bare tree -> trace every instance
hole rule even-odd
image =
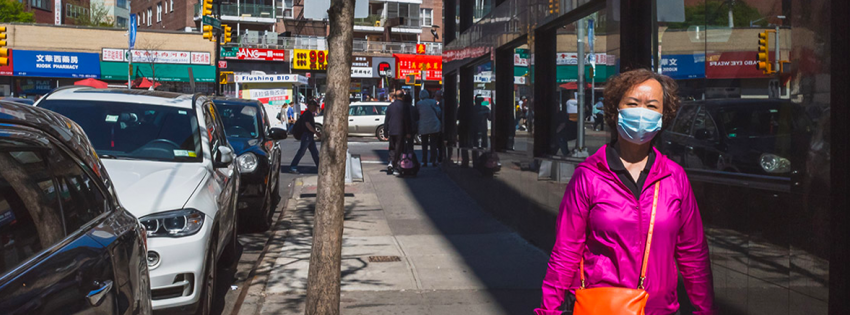
[[[151,72],[151,85],[154,90],[156,87],[157,81],[156,70],[159,65],[158,63],[160,60],[158,53],[161,50],[165,43],[162,41],[155,41],[148,39],[144,39],[140,41],[140,44],[136,45],[137,50],[142,51],[145,55],[144,61],[148,62]]]
[[[326,95],[327,104],[323,142],[320,151],[320,159],[315,220],[312,251],[309,268],[306,307],[306,315],[339,315],[340,299],[341,255],[344,214],[344,179],[347,151],[348,110],[351,56],[353,47],[353,21],[355,0],[332,0],[328,11],[330,26],[328,41],[329,48],[328,65],[328,89]]]

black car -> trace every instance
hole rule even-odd
[[[270,226],[272,215],[280,199],[278,191],[278,183],[281,161],[281,153],[278,141],[287,138],[287,131],[281,128],[271,127],[268,114],[262,104],[258,101],[230,98],[215,98],[213,101],[220,113],[228,140],[238,156],[236,160],[242,173],[238,209],[241,222],[245,222],[255,229],[266,231]]]
[[[737,177],[752,180],[747,185],[763,185],[765,189],[788,191],[794,182],[799,181],[795,175],[805,168],[806,152],[794,148],[807,148],[812,137],[813,124],[802,107],[788,100],[774,99],[721,99],[683,103],[672,126],[663,132],[660,147],[662,152],[696,176],[705,175],[717,179]]]
[[[76,123],[54,112],[22,104],[0,101],[0,314],[150,314],[152,310],[148,270],[146,260],[146,232],[138,220],[120,205],[109,177],[83,131]]]

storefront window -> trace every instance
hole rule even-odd
[[[683,105],[675,122],[664,131],[658,145],[661,151],[686,169],[698,201],[709,241],[716,296],[725,314],[788,313],[826,314],[827,306],[830,232],[829,228],[829,81],[829,24],[818,16],[829,16],[827,1],[804,2],[775,0],[707,1],[681,2],[658,17],[658,71],[675,79],[679,85]],[[759,67],[759,34],[766,34],[768,52]],[[791,61],[775,73],[777,61]]]

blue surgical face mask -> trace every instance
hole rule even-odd
[[[618,116],[618,132],[620,139],[637,144],[643,144],[651,141],[654,137],[662,128],[662,114],[652,110],[640,107],[620,109]]]

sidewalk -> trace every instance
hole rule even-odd
[[[382,164],[364,164],[365,181],[346,186],[346,216],[344,236],[342,269],[342,314],[527,314],[540,303],[540,283],[545,273],[548,256],[486,213],[442,172],[434,168],[423,168],[417,178],[399,178],[384,174]],[[313,209],[315,202],[316,176],[308,176],[297,181],[269,251],[262,260],[239,314],[303,314],[307,278],[312,240]]]

